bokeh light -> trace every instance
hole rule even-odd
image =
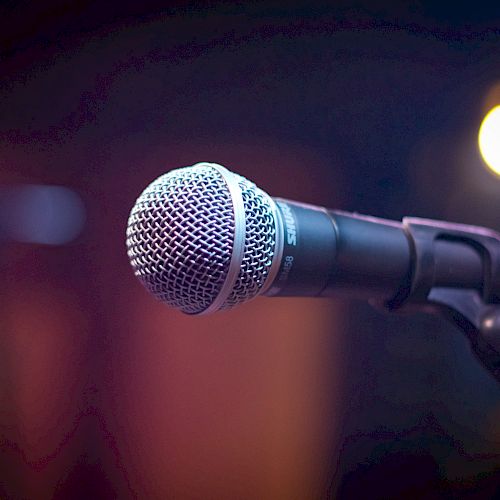
[[[488,167],[496,174],[500,176],[500,105],[493,108],[485,117],[480,127],[478,139],[480,151],[483,158]]]
[[[26,184],[0,187],[0,240],[32,243],[48,245],[60,245],[68,243],[78,237],[84,227],[86,216],[84,204],[79,195],[71,189],[61,186]]]

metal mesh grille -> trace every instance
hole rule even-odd
[[[128,254],[135,273],[148,290],[160,299],[175,307],[192,314],[201,312],[212,304],[222,288],[229,270],[235,233],[233,207],[230,192],[222,175],[217,169],[207,165],[197,165],[172,171],[158,178],[139,197],[130,215],[127,231]],[[246,228],[243,258],[236,283],[221,309],[226,309],[255,297],[263,286],[270,270],[274,254],[276,237],[276,227],[270,198],[252,183],[243,177],[228,173],[235,176],[243,198]]]
[[[237,175],[243,199],[245,211],[246,229],[244,255],[238,278],[232,291],[222,308],[226,309],[255,297],[263,286],[270,270],[275,250],[276,232],[276,226],[269,197],[252,183],[243,177]]]
[[[207,308],[217,296],[226,278],[233,248],[234,225],[232,201],[225,181],[217,170],[208,166],[198,166],[178,169],[161,176],[142,193],[131,212],[127,230],[127,240],[128,254],[135,273],[145,287],[161,300],[187,313],[198,313]]]

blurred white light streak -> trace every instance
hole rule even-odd
[[[479,135],[478,139],[480,151],[483,158],[488,167],[496,174],[500,176],[500,106],[496,106],[487,114],[482,123],[479,131]]]
[[[51,245],[60,245],[68,243],[76,238],[81,232],[84,226],[86,217],[84,205],[79,195],[70,189],[61,186],[39,185],[26,184],[0,187],[0,238],[5,241],[13,241]]]

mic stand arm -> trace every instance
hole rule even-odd
[[[392,311],[409,309],[437,313],[452,321],[468,338],[474,353],[495,378],[500,381],[500,233],[479,227],[408,217],[403,219],[403,226],[410,243],[413,265],[409,275],[394,298],[385,304],[385,308]],[[434,286],[435,256],[434,247],[437,240],[444,240],[469,245],[479,254],[482,264],[482,286],[480,290],[450,287]]]

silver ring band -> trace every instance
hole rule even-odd
[[[208,314],[217,311],[222,307],[232,291],[238,278],[243,260],[244,254],[246,231],[245,211],[242,194],[237,177],[224,167],[218,164],[204,162],[196,165],[210,166],[219,172],[223,178],[229,190],[232,201],[234,220],[234,230],[233,249],[227,275],[223,285],[214,301],[204,310],[199,313],[199,315]]]

